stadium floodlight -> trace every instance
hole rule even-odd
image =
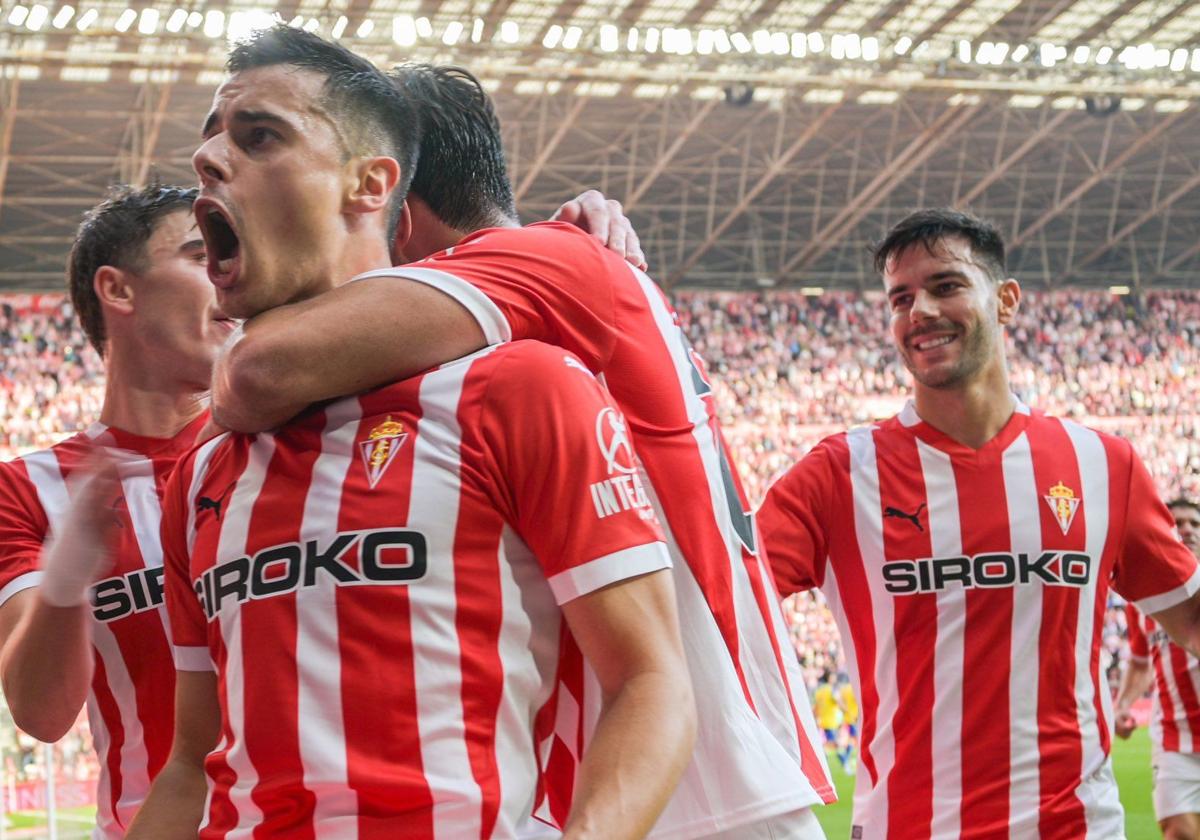
[[[485,25],[483,18],[475,18],[473,23],[471,35],[471,41],[474,43],[481,43]]]
[[[1170,69],[1175,72],[1181,72],[1186,68],[1189,56],[1189,51],[1185,48],[1178,48],[1173,52],[1170,65]]]
[[[319,31],[320,27],[320,21],[314,17],[313,18],[309,18],[302,28],[305,31],[310,33],[315,33]]]
[[[561,25],[555,24],[550,26],[543,38],[542,44],[545,49],[555,49],[561,41],[565,29]]]
[[[1103,66],[1108,64],[1113,55],[1113,48],[1107,45],[1098,49],[1095,59],[1096,64]]]
[[[696,53],[703,55],[709,55],[714,51],[715,45],[715,35],[712,29],[702,29],[698,32],[696,47]]]
[[[1200,48],[1196,48],[1192,50],[1190,67],[1192,71],[1200,72]]]
[[[694,42],[693,35],[690,29],[683,28],[679,30],[679,41],[678,54],[683,55],[690,55],[694,50]]]
[[[393,18],[392,36],[395,43],[400,46],[413,46],[417,40],[417,34],[415,26],[415,22],[411,15],[398,15]]]
[[[1086,64],[1090,56],[1090,47],[1086,45],[1080,45],[1075,48],[1073,55],[1073,61],[1077,64]]]
[[[74,15],[75,11],[74,7],[67,5],[63,5],[56,13],[52,21],[52,25],[57,29],[64,29],[70,22]]]
[[[218,38],[223,34],[225,26],[225,17],[224,12],[220,10],[210,9],[205,14],[203,28],[204,35],[210,38]]]
[[[1024,44],[1020,44],[1012,50],[1012,60],[1018,63],[1024,60],[1030,53],[1030,49],[1028,45]]]
[[[739,53],[746,54],[752,51],[753,47],[749,39],[744,33],[738,32],[734,32],[730,37],[731,46]]]
[[[228,18],[228,24],[226,34],[229,41],[239,41],[245,39],[255,32],[270,28],[275,25],[277,20],[276,16],[261,9],[237,11],[231,13]],[[313,19],[315,23],[319,26],[319,22]]]
[[[93,8],[86,11],[80,16],[76,22],[76,28],[80,31],[86,31],[99,17],[99,11]]]
[[[118,32],[125,33],[133,24],[138,16],[135,10],[127,8],[120,15],[114,25],[114,27]]]
[[[187,14],[187,27],[194,29],[200,27],[203,22],[203,15],[200,11],[193,10]]]
[[[808,33],[807,43],[809,52],[814,53],[821,53],[824,49],[824,41],[821,33],[818,32]]]
[[[807,52],[807,44],[806,33],[792,33],[790,39],[791,55],[796,58],[802,58],[806,56]]]
[[[875,61],[879,59],[880,54],[879,41],[875,36],[870,36],[862,39],[861,44],[862,58],[867,61]]]
[[[187,21],[189,15],[185,9],[179,8],[175,8],[169,18],[165,26],[168,32],[175,33],[180,32]]]
[[[582,28],[578,26],[568,26],[563,37],[563,47],[566,49],[575,49],[580,43],[582,36]]]
[[[857,34],[851,33],[845,37],[845,42],[846,58],[853,60],[857,60],[862,57],[861,40]]]
[[[1053,67],[1057,59],[1057,51],[1055,45],[1048,43],[1042,43],[1039,49],[1039,61],[1045,67]]]
[[[974,58],[975,62],[979,64],[990,64],[993,57],[993,43],[989,41],[983,41],[976,50]]]
[[[355,32],[356,37],[361,38],[366,38],[373,32],[375,25],[374,20],[367,18],[360,23]]]
[[[840,34],[835,34],[831,37],[830,46],[830,56],[836,60],[841,60],[845,58],[845,49],[844,36]]]
[[[20,26],[24,24],[29,14],[29,10],[25,5],[17,4],[10,11],[8,18],[8,23],[14,26]]]
[[[825,289],[821,287],[808,286],[810,287],[801,287],[800,292],[803,296],[814,297],[818,297],[825,294]]]
[[[751,37],[751,42],[753,46],[754,52],[760,55],[765,55],[771,52],[770,32],[763,29],[755,31]]]
[[[151,7],[147,7],[142,10],[139,17],[137,29],[139,33],[146,35],[154,34],[157,30],[160,17],[159,11]]]
[[[643,47],[646,52],[650,53],[654,53],[658,50],[660,34],[658,29],[654,27],[649,27],[646,32]]]
[[[718,53],[723,55],[729,53],[733,48],[731,43],[729,34],[723,29],[717,29],[714,34],[714,45]]]
[[[635,27],[631,27],[627,33],[626,48],[628,51],[633,52],[638,49],[639,35],[639,30]]]
[[[600,27],[599,34],[599,46],[602,51],[607,52],[616,52],[619,48],[620,39],[618,28],[612,24],[604,24]]]
[[[465,29],[464,24],[459,21],[452,21],[447,26],[443,34],[442,39],[443,44],[449,46],[453,46],[457,44]]]
[[[1165,48],[1157,48],[1154,52],[1154,60],[1152,65],[1161,68],[1165,68],[1169,66],[1171,62],[1171,51]]]
[[[49,17],[49,9],[45,6],[40,4],[36,4],[31,7],[25,23],[26,27],[32,31],[40,31],[47,21]]]
[[[970,63],[972,55],[971,45],[969,41],[964,39],[958,42],[958,60],[964,63]]]
[[[790,44],[788,34],[784,32],[773,32],[771,38],[772,52],[778,56],[787,56],[790,52]]]
[[[500,37],[503,42],[509,44],[515,44],[519,41],[520,35],[519,25],[514,21],[507,20],[502,22],[500,29]]]
[[[994,45],[993,58],[993,64],[998,65],[1002,65],[1009,52],[1010,46],[1007,42],[999,42]]]
[[[336,21],[330,33],[333,39],[340,39],[343,35],[348,25],[349,21],[345,15],[340,15]]]
[[[1114,295],[1122,296],[1131,294],[1131,288],[1126,285],[1114,285],[1109,287],[1109,292]]]
[[[662,52],[669,54],[676,52],[678,47],[676,29],[672,27],[666,27],[661,30],[661,42],[660,44]]]
[[[422,38],[430,38],[433,34],[432,24],[427,17],[420,17],[415,20],[415,26],[417,34]]]

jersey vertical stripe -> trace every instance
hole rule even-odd
[[[1150,734],[1155,751],[1191,753],[1200,752],[1196,734],[1200,729],[1200,660],[1169,639],[1154,620],[1140,612],[1131,604],[1127,604],[1126,609],[1131,655],[1141,659],[1149,659],[1154,667],[1153,702],[1150,723]]]
[[[910,405],[899,417],[868,429],[856,429],[822,443],[774,486],[758,516],[779,578],[794,588],[817,584],[827,593],[844,638],[850,638],[863,700],[863,758],[875,760],[880,772],[858,774],[854,821],[866,838],[1111,837],[1120,834],[1122,817],[1108,761],[1111,712],[1099,663],[1103,611],[1110,580],[1126,598],[1164,608],[1185,599],[1195,588],[1197,562],[1170,531],[1170,520],[1143,467],[1124,441],[1019,407],[998,435],[976,451],[956,442],[918,419]],[[842,505],[846,498],[854,504],[857,542],[852,544],[838,531]],[[847,599],[857,588],[870,590],[872,602],[848,610]],[[870,631],[882,642],[871,657],[860,642]],[[871,703],[866,674],[874,674],[880,701]]]

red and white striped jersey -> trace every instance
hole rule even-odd
[[[1200,683],[1200,660],[1172,641],[1154,620],[1140,612],[1131,604],[1127,604],[1126,609],[1130,656],[1142,660],[1152,660],[1155,672],[1152,711],[1150,721],[1150,734],[1155,751],[1200,753]]]
[[[92,587],[94,674],[87,705],[89,722],[100,765],[96,838],[122,838],[155,776],[167,758],[173,735],[174,675],[163,594],[162,552],[159,537],[161,495],[176,460],[191,448],[208,415],[200,416],[173,438],[163,439],[137,436],[97,424],[55,446],[0,465],[0,603],[40,581],[39,560],[42,545],[69,505],[66,477],[84,459],[97,439],[114,447],[123,492],[111,502],[121,522],[113,567]]]
[[[273,434],[224,436],[195,450],[172,479],[164,509],[167,593],[179,669],[217,671],[224,737],[206,762],[210,794],[200,837],[379,838],[508,838],[532,810],[538,775],[533,722],[555,688],[563,604],[610,584],[671,566],[652,508],[632,468],[634,456],[620,415],[593,376],[564,351],[530,341],[488,350],[403,382],[312,410]]]
[[[400,276],[426,283],[455,298],[474,315],[489,343],[532,338],[569,349],[602,379],[625,416],[671,548],[681,624],[695,686],[699,723],[694,759],[651,836],[665,839],[714,833],[836,798],[769,567],[759,546],[746,498],[720,429],[705,366],[690,345],[669,302],[652,280],[571,224],[541,223],[519,228],[489,229],[468,236],[453,248],[423,261],[362,276]],[[598,706],[584,669],[566,669],[580,678],[563,689],[554,738],[543,747],[552,752],[548,797],[538,816],[559,825],[570,799],[574,759],[584,738],[570,722],[572,708],[583,707],[592,720]]]
[[[896,418],[825,439],[772,487],[757,517],[783,592],[820,586],[835,615],[862,705],[861,759],[854,801],[854,822],[864,838],[1114,837],[1123,832],[1115,786],[1106,782],[1112,714],[1099,656],[1108,586],[1152,613],[1184,600],[1200,586],[1196,561],[1174,534],[1173,522],[1147,472],[1126,441],[1018,406],[1003,430],[977,451],[962,445],[920,420],[911,402]]]

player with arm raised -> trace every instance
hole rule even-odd
[[[219,366],[214,385],[215,411],[233,427],[257,431],[289,415],[301,404],[347,393],[422,369],[435,353],[430,343],[416,348],[400,321],[413,316],[432,292],[460,302],[461,335],[473,334],[477,344],[531,338],[557,344],[575,353],[605,383],[624,415],[673,551],[679,611],[698,703],[699,739],[693,763],[654,832],[660,837],[759,836],[807,837],[821,835],[809,806],[834,799],[803,685],[742,488],[725,446],[703,362],[692,350],[666,297],[643,272],[607,254],[578,230],[554,222],[518,228],[497,124],[490,102],[471,75],[452,68],[413,66],[396,71],[397,82],[425,114],[426,128],[407,212],[401,219],[394,255],[410,265],[370,273],[332,293],[254,317]],[[577,733],[569,724],[550,741],[550,799],[540,815],[554,822],[569,802]],[[613,466],[610,485],[597,490],[596,509],[607,517],[630,505],[634,470]],[[574,704],[590,705],[583,684],[565,688]]]
[[[592,375],[560,350],[525,342],[481,353],[369,393],[314,408],[272,434],[223,436],[197,450],[176,475],[167,504],[168,600],[179,668],[176,749],[136,821],[132,837],[224,837],[252,829],[273,836],[508,837],[531,810],[538,777],[533,737],[536,714],[554,689],[561,620],[566,620],[605,693],[602,714],[567,826],[568,837],[640,838],[654,821],[688,758],[694,723],[665,550],[648,504],[633,504],[613,516],[599,516],[591,499],[614,465],[634,464],[633,450],[613,435],[621,420]],[[235,47],[193,162],[203,183],[196,209],[209,251],[209,274],[224,310],[248,317],[287,301],[307,299],[387,262],[389,246],[416,148],[416,120],[387,78],[353,53],[302,31],[280,26]]]
[[[121,838],[170,751],[174,673],[166,629],[158,532],[161,494],[168,474],[202,429],[213,358],[236,324],[217,308],[204,268],[205,249],[191,212],[196,190],[153,185],[139,189],[118,189],[83,219],[66,268],[71,299],[86,336],[104,359],[106,384],[99,422],[55,446],[0,465],[0,671],[6,700],[18,726],[42,740],[55,741],[73,724],[85,702],[100,767],[96,838]],[[113,448],[115,478],[86,479],[81,487],[73,487],[74,475],[98,443]]]
[[[854,810],[854,828],[862,838],[1124,837],[1123,815],[1110,765],[1110,695],[1099,666],[1106,595],[1110,585],[1195,648],[1200,574],[1191,552],[1182,544],[1145,468],[1127,441],[1030,409],[1010,392],[1003,336],[1017,310],[1022,290],[1006,273],[1003,241],[993,226],[957,210],[926,210],[909,215],[893,228],[874,253],[890,306],[893,344],[915,381],[913,400],[894,418],[827,438],[772,486],[757,517],[783,594],[820,586],[837,620],[863,714]]]

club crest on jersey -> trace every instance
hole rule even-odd
[[[370,431],[367,440],[359,442],[360,451],[364,464],[370,488],[375,487],[393,461],[408,436],[402,423],[388,415],[385,420]]]
[[[1049,506],[1065,536],[1068,533],[1081,501],[1075,494],[1073,490],[1060,481],[1059,483],[1049,489],[1048,494],[1043,497]]]

